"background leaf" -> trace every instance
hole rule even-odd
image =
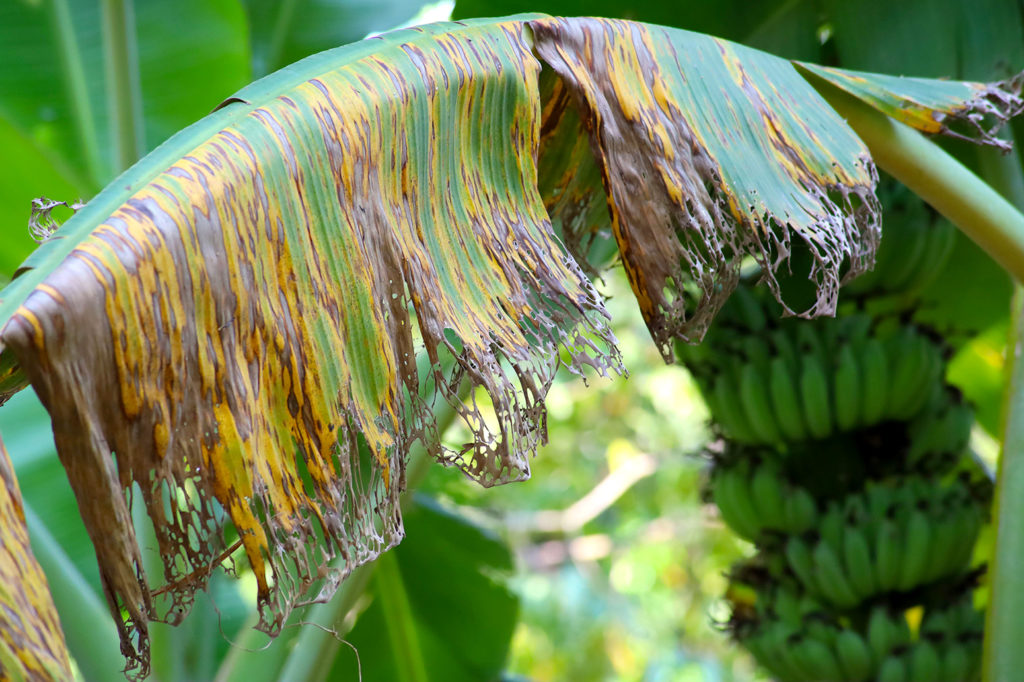
[[[419,0],[243,0],[251,30],[253,75],[258,78],[313,54],[363,39],[370,33],[387,30],[413,17],[425,2]],[[498,16],[489,13],[472,16]]]
[[[40,3],[5,2],[0,5],[0,144],[20,161],[0,173],[0,236],[5,246],[0,256],[0,275],[9,276],[34,247],[25,233],[31,199],[44,195],[61,201],[88,200],[115,175],[105,94],[99,3],[85,0],[54,0]],[[236,0],[152,0],[135,4],[147,151],[213,109],[219,102],[250,81],[246,17]]]
[[[707,33],[724,39],[748,43],[755,47],[770,50],[771,44],[780,50],[777,54],[784,57],[814,59],[810,55],[815,38],[813,29],[808,33],[801,29],[815,16],[814,3],[807,0],[770,0],[752,3],[741,0],[700,0],[671,4],[649,0],[640,0],[627,5],[609,0],[537,0],[457,0],[453,15],[455,19],[483,16],[498,16],[530,11],[568,17],[581,16],[614,17]]]
[[[408,537],[389,555],[400,578],[402,593],[389,596],[402,602],[402,608],[384,609],[381,590],[388,589],[388,581],[375,574],[373,603],[360,615],[359,622],[346,638],[359,652],[363,681],[431,680],[439,682],[477,682],[497,679],[503,669],[518,612],[518,600],[501,579],[513,569],[512,558],[506,546],[494,536],[437,505],[425,496],[416,496],[416,503],[405,510],[404,521]],[[343,646],[331,674],[331,679],[344,679],[355,674],[354,654]],[[391,633],[398,629],[412,629],[419,646],[416,652],[396,647],[399,642]],[[405,665],[422,671],[420,677],[407,677],[399,671]],[[402,623],[387,622],[395,618],[410,619]],[[418,661],[405,660],[417,655]]]
[[[71,673],[64,637],[46,578],[30,547],[24,507],[11,462],[4,444],[0,440],[0,518],[4,519],[0,532],[0,633],[0,675],[9,680],[36,679],[67,679]]]
[[[908,76],[986,81],[1006,78],[1019,72],[1024,64],[1024,27],[1021,4],[1010,0],[984,0],[977,2],[960,2],[956,0],[911,0],[895,3],[884,0],[860,0],[853,2],[826,0],[824,4],[838,58],[845,68]]]

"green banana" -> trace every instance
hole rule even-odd
[[[789,368],[792,372],[796,372],[799,367],[799,361],[800,355],[797,351],[794,341],[790,334],[784,329],[776,329],[770,333],[770,337],[776,356],[783,358]]]
[[[962,402],[954,402],[947,410],[940,426],[943,446],[941,452],[951,452],[957,454],[962,453],[967,446],[970,436],[971,429],[974,423],[974,412],[970,406]]]
[[[807,490],[801,487],[794,487],[786,497],[785,503],[786,531],[792,534],[800,534],[813,527],[817,519],[817,506],[815,500]]]
[[[861,406],[863,399],[861,388],[861,372],[851,346],[844,343],[839,350],[837,358],[837,365],[834,376],[835,386],[835,419],[837,428],[841,431],[851,431],[861,422]]]
[[[957,549],[956,545],[958,528],[952,516],[958,512],[954,510],[946,510],[942,515],[931,517],[931,536],[926,564],[926,569],[922,578],[923,583],[930,583],[950,573],[950,559],[956,555]]]
[[[768,392],[767,378],[758,369],[755,363],[749,362],[742,366],[740,384],[740,399],[753,433],[759,443],[774,444],[782,441]]]
[[[820,611],[807,615],[804,619],[802,625],[802,633],[807,637],[822,643],[830,649],[834,647],[835,640],[838,633],[838,628],[825,613]]]
[[[826,512],[820,520],[818,530],[823,541],[830,545],[837,556],[842,556],[842,539],[845,522],[842,509],[837,503],[833,502],[829,506]]]
[[[903,548],[903,558],[898,589],[906,591],[918,586],[922,581],[922,577],[925,572],[931,538],[931,526],[927,515],[917,508],[911,510],[906,519],[905,530],[905,542]]]
[[[956,240],[957,229],[948,220],[939,220],[929,229],[924,252],[922,256],[922,266],[907,285],[908,294],[915,295],[926,289],[934,280],[948,261]]]
[[[921,262],[925,249],[926,238],[920,228],[904,232],[903,244],[898,257],[891,260],[887,272],[883,273],[885,279],[882,283],[885,290],[892,292],[901,292],[905,290],[921,267],[928,267]]]
[[[773,650],[762,635],[756,634],[742,639],[741,644],[748,649],[758,663],[765,668],[775,677],[781,680],[800,680],[799,673],[788,668],[777,652]]]
[[[865,496],[863,492],[849,495],[842,501],[841,507],[837,506],[840,511],[840,518],[844,520],[847,525],[858,525],[865,524],[870,520],[869,518]]]
[[[959,507],[958,511],[954,515],[957,539],[953,550],[947,558],[950,565],[947,574],[963,569],[971,563],[974,553],[974,548],[980,531],[984,523],[981,512],[975,504],[969,503]]]
[[[942,670],[944,678],[950,680],[962,681],[966,682],[974,677],[973,672],[970,668],[970,656],[967,650],[967,645],[954,641],[946,643],[942,658]]]
[[[807,438],[807,429],[805,424],[801,399],[793,378],[793,373],[787,365],[787,361],[780,355],[771,360],[769,366],[769,379],[768,386],[773,410],[777,418],[779,430],[787,442],[798,442]]]
[[[850,608],[858,604],[860,600],[850,584],[839,558],[827,542],[819,542],[814,548],[812,553],[816,576],[820,578],[818,585],[820,593],[836,606],[842,609]]]
[[[908,325],[888,342],[888,362],[892,368],[885,412],[890,418],[899,418],[905,414],[915,398],[915,394],[927,370],[927,358],[920,351],[919,336],[914,328]]]
[[[907,420],[918,414],[926,407],[936,388],[940,387],[941,381],[936,377],[944,365],[942,359],[934,345],[923,337],[916,343],[923,358],[921,371],[918,376],[917,383],[911,392],[902,412],[893,415],[896,419]]]
[[[750,485],[754,506],[759,515],[763,527],[775,530],[786,530],[788,525],[786,518],[785,500],[780,473],[777,468],[767,463],[762,462],[757,468],[752,476]]]
[[[808,670],[805,669],[793,654],[793,649],[790,642],[795,636],[795,630],[786,626],[779,621],[774,621],[766,635],[766,642],[778,663],[789,671],[788,679],[796,681],[812,679]]]
[[[714,398],[709,403],[713,416],[733,439],[742,442],[752,442],[755,438],[753,430],[747,420],[745,412],[742,408],[739,396],[739,388],[726,373],[722,372],[717,377],[712,391]]]
[[[836,637],[835,646],[836,653],[843,675],[841,679],[851,682],[867,682],[871,677],[874,670],[871,648],[862,636],[854,630],[847,628],[842,628]]]
[[[904,420],[911,418],[925,408],[942,384],[942,377],[945,367],[940,348],[925,335],[908,326],[904,335],[907,339],[904,343],[910,356],[904,356],[903,364],[898,366],[893,390],[897,390],[897,394],[890,397],[890,413],[893,418]],[[899,391],[895,388],[899,381]]]
[[[801,667],[810,672],[812,680],[842,680],[842,673],[838,661],[833,651],[822,642],[810,637],[801,637],[793,646],[793,657],[801,663]]]
[[[885,604],[880,604],[873,607],[869,614],[867,628],[867,641],[872,651],[873,659],[879,665],[890,653],[896,644],[891,623],[892,619]]]
[[[943,438],[943,421],[946,411],[941,409],[937,411],[929,411],[922,414],[909,423],[908,430],[908,435],[910,442],[906,452],[907,466],[912,470],[920,470],[929,457],[935,453],[941,451]]]
[[[780,620],[797,629],[801,625],[803,618],[800,601],[794,591],[779,586],[773,591],[771,605]]]
[[[866,535],[860,526],[848,525],[844,528],[843,539],[843,554],[845,571],[851,585],[858,597],[862,599],[875,593],[877,589],[870,549]]]
[[[935,646],[926,639],[920,639],[911,648],[909,653],[908,670],[908,681],[913,682],[935,682],[944,678],[939,653]]]
[[[881,340],[875,337],[871,337],[866,341],[860,354],[861,366],[863,370],[863,379],[861,383],[861,394],[862,404],[860,412],[862,425],[872,425],[878,423],[884,418],[889,387],[889,365],[885,348]]]
[[[900,583],[901,571],[901,549],[903,538],[898,525],[893,519],[886,518],[880,523],[875,540],[875,562],[878,585],[882,590],[892,590],[897,589]]]
[[[768,365],[773,355],[771,347],[768,343],[766,338],[759,336],[749,335],[742,340],[741,349],[742,354],[749,362],[754,364],[760,372],[767,374]]]
[[[833,426],[828,379],[821,360],[814,354],[805,352],[802,359],[802,369],[800,377],[800,389],[803,409],[809,432],[814,438],[821,439],[828,437],[833,432]]]
[[[895,418],[906,419],[918,413],[926,406],[934,388],[941,385],[941,375],[944,370],[944,363],[938,348],[926,337],[922,334],[918,334],[915,341],[916,353],[922,357],[922,368],[917,378],[917,383],[912,389],[908,388],[909,396],[903,411],[894,414]]]
[[[888,657],[882,662],[877,679],[878,682],[908,682],[908,672],[907,662],[903,655],[893,655]]]
[[[875,547],[880,526],[893,502],[893,498],[891,488],[878,482],[869,481],[864,492],[867,509],[864,523],[866,536],[871,545]]]
[[[785,553],[788,565],[803,585],[808,591],[816,594],[820,593],[814,567],[814,561],[808,543],[800,536],[791,536],[787,541],[785,548]]]
[[[740,536],[752,542],[757,540],[761,532],[761,526],[758,514],[754,508],[751,499],[750,489],[746,479],[746,468],[738,466],[716,469],[712,481],[712,498],[719,510],[725,523]]]

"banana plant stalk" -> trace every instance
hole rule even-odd
[[[986,621],[983,655],[983,679],[988,682],[1014,679],[1024,667],[1024,649],[1019,645],[1024,639],[1024,590],[1022,586],[1020,567],[1024,551],[1024,519],[1019,501],[1024,500],[1024,288],[1018,286],[1015,292],[1011,334],[1007,347],[1006,362],[1007,389],[1005,394],[1003,443],[998,469],[993,518],[996,534],[989,578],[989,603]]]

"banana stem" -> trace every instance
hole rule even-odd
[[[96,122],[87,84],[84,61],[76,33],[68,0],[53,0],[48,7],[53,31],[58,45],[63,78],[68,97],[72,105],[71,110],[77,138],[82,147],[89,178],[90,192],[95,192],[95,186],[104,184],[111,174],[106,167],[101,155]]]
[[[114,149],[115,170],[119,173],[132,165],[141,157],[144,147],[143,141],[142,102],[133,0],[103,0],[102,7],[104,56],[108,112]]]
[[[989,602],[986,618],[983,652],[983,681],[990,682],[1014,679],[1024,667],[1024,647],[1019,646],[1024,639],[1024,582],[1019,566],[1024,553],[1024,519],[1020,501],[1024,499],[1024,357],[1024,289],[1018,286],[1015,293],[1012,337],[1008,345],[1006,363],[1008,380],[1004,406],[1003,450],[1000,457],[993,516],[996,535],[989,576]]]
[[[815,77],[809,80],[866,144],[877,165],[897,178],[955,224],[1013,276],[1019,282],[1024,282],[1024,216],[993,189],[946,152],[911,128],[890,118],[850,95]]]

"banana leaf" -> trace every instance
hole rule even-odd
[[[578,261],[597,232],[610,232],[655,342],[668,360],[673,339],[697,340],[733,288],[744,259],[753,258],[781,301],[775,274],[796,247],[810,252],[817,297],[810,309],[789,312],[809,316],[833,312],[840,282],[870,267],[879,232],[874,166],[862,142],[789,61],[701,34],[624,21],[521,16],[408,29],[315,55],[251,84],[125,172],[47,239],[0,293],[0,402],[30,381],[53,419],[56,444],[99,558],[102,584],[132,673],[146,674],[148,621],[179,622],[216,566],[245,557],[256,578],[261,630],[276,634],[295,605],[328,597],[344,575],[398,542],[403,535],[398,500],[408,448],[420,440],[440,459],[487,485],[528,477],[530,458],[545,437],[544,395],[558,367],[606,374],[623,370],[602,302]],[[146,575],[125,492],[135,489],[154,524],[165,575]],[[452,403],[473,437],[462,446],[442,446],[432,415],[437,399]],[[1001,106],[985,108],[975,88],[951,105],[1003,117],[1020,106],[1016,91],[999,90]],[[456,398],[464,381],[480,389],[466,405]],[[454,372],[441,371],[443,355],[456,358]]]
[[[71,679],[71,669],[65,642],[46,578],[30,547],[21,495],[7,451],[0,441],[0,558],[0,672],[2,679]]]

